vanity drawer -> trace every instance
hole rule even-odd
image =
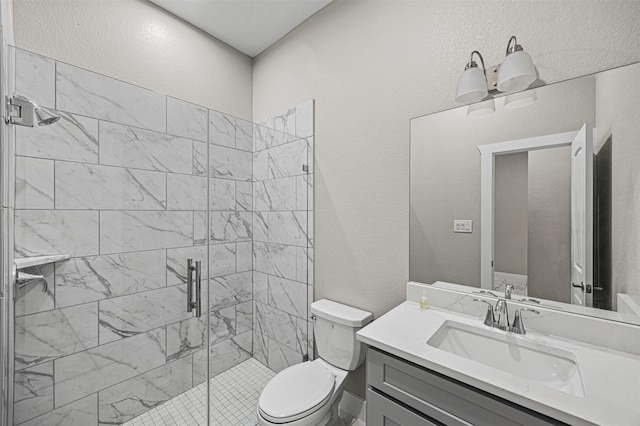
[[[367,356],[367,382],[369,386],[405,404],[446,425],[462,425],[471,424],[477,426],[516,425],[536,426],[549,425],[564,425],[562,423],[467,385],[375,349],[369,348]]]
[[[415,426],[439,426],[439,423],[435,423],[405,407],[383,396],[373,389],[368,388],[366,396],[367,402],[367,426],[404,426],[408,425]]]

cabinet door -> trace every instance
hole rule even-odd
[[[367,426],[438,426],[440,423],[435,423],[420,415],[408,409],[381,395],[370,387],[367,391]]]

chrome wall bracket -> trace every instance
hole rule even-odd
[[[21,96],[17,95],[11,98],[7,97],[6,102],[7,111],[6,122],[9,123],[29,127],[34,127],[34,119],[35,105],[27,99]]]

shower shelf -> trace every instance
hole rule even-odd
[[[18,270],[30,267],[36,266],[67,260],[70,258],[70,254],[57,254],[55,255],[47,255],[30,257],[14,259],[16,266]]]

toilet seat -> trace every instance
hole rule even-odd
[[[289,367],[277,374],[266,386],[260,396],[258,406],[261,415],[270,422],[278,424],[291,422],[310,415],[324,406],[331,397],[335,388],[335,376],[332,372],[315,362],[306,362]]]

